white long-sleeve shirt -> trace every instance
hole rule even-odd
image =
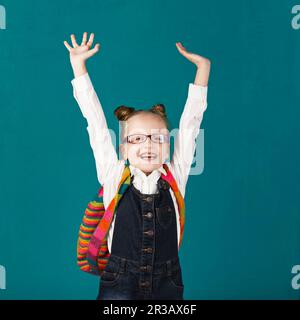
[[[125,160],[119,160],[109,132],[102,106],[95,91],[88,72],[70,81],[73,87],[73,94],[88,125],[87,129],[96,164],[97,177],[100,184],[104,186],[104,192],[103,197],[104,207],[107,208],[116,193],[123,171],[125,164]],[[185,196],[185,189],[196,146],[196,139],[199,133],[204,111],[207,109],[207,86],[202,86],[189,83],[188,92],[188,96],[180,119],[179,128],[174,143],[174,151],[170,162],[166,162],[177,183],[183,197]],[[133,184],[141,193],[148,194],[158,193],[157,181],[162,173],[166,173],[163,166],[155,170],[147,176],[143,171],[136,167],[129,165],[131,173],[134,177]],[[171,188],[169,188],[173,200],[176,214],[178,241],[178,248],[179,250],[180,232],[180,227],[178,207],[175,196]],[[111,250],[115,219],[115,214],[107,236],[108,251],[111,252]]]

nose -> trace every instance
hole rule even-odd
[[[143,143],[143,149],[148,150],[148,152],[151,152],[152,150],[152,141],[150,137],[149,135]]]
[[[147,136],[145,142],[144,143],[146,144],[150,144],[151,146],[152,142],[151,137],[149,136]]]

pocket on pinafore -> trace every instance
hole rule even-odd
[[[114,285],[118,283],[120,276],[120,269],[118,265],[114,262],[115,263],[111,263],[109,260],[101,276],[100,281],[101,279],[101,284],[108,285]]]
[[[156,211],[157,219],[159,223],[163,228],[167,228],[171,223],[172,219],[172,213],[173,215],[172,208],[168,205],[163,205],[162,207],[156,208]]]

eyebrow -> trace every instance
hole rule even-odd
[[[157,128],[153,128],[152,130],[151,128],[149,134],[154,133],[162,133],[170,131],[166,128],[162,128],[158,129]],[[135,134],[148,134],[148,132],[146,131],[139,131],[143,129],[137,129],[137,130],[136,132],[134,128],[129,134],[128,132],[128,135]],[[160,131],[163,130],[163,132]]]

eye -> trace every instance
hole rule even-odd
[[[137,134],[133,135],[132,135],[128,137],[128,141],[131,143],[141,143],[139,142],[143,141],[143,135]]]
[[[152,137],[153,141],[158,142],[163,142],[163,138],[161,134],[153,134]]]

